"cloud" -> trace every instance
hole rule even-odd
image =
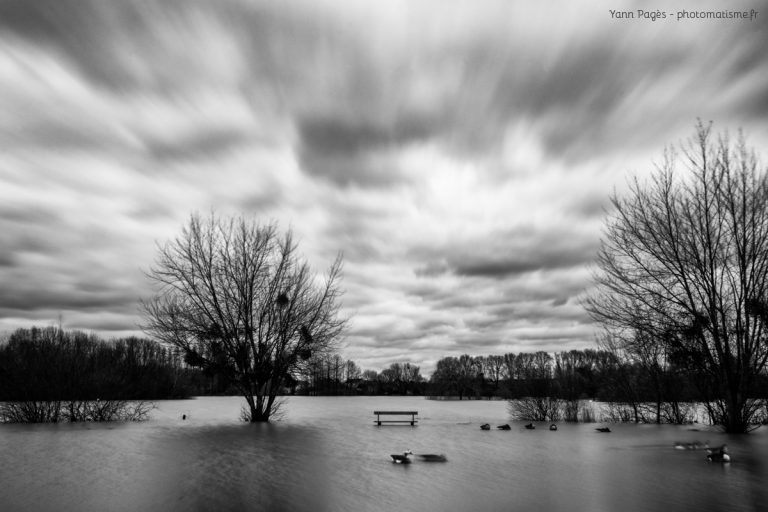
[[[301,144],[300,153],[304,169],[310,173],[344,186],[352,184],[366,186],[388,186],[403,181],[404,177],[392,155],[402,147],[430,138],[429,127],[417,123],[401,125],[388,126],[361,118],[345,119],[330,117],[311,117],[300,120],[299,133]]]
[[[214,129],[189,135],[179,140],[147,140],[145,144],[150,155],[161,162],[168,160],[208,158],[214,160],[221,158],[222,154],[245,145],[249,142],[247,136],[237,130],[229,129]]]
[[[141,10],[136,3],[119,3],[107,7],[88,0],[39,0],[28,2],[11,0],[0,5],[0,25],[15,36],[41,45],[65,61],[74,65],[94,82],[113,88],[136,87],[141,85],[139,73],[130,66],[130,55],[149,55],[153,36],[147,24],[148,14]],[[167,49],[166,45],[157,45],[155,56]],[[147,59],[144,63],[157,62]],[[142,60],[136,59],[138,65]]]
[[[447,262],[443,261],[430,261],[423,266],[415,269],[414,274],[419,277],[433,277],[441,275],[446,273],[449,269]]]
[[[546,268],[552,268],[569,267],[584,263],[585,260],[581,258],[574,258],[569,255],[564,255],[558,252],[551,252],[544,254],[539,254],[540,258],[531,257],[522,259],[513,256],[507,259],[488,260],[488,259],[476,261],[471,263],[462,263],[457,265],[456,272],[462,275],[473,276],[481,276],[497,278],[539,270]]]
[[[583,265],[593,260],[598,247],[598,237],[585,237],[578,229],[562,226],[550,226],[540,229],[530,226],[521,226],[517,228],[486,232],[481,236],[473,234],[465,238],[457,237],[445,245],[422,247],[414,250],[414,254],[429,261],[425,266],[417,267],[414,271],[417,276],[433,277],[449,270],[459,276],[497,278],[502,278],[537,271],[567,269]]]
[[[324,119],[310,119],[301,120],[299,129],[303,146],[311,153],[316,153],[332,155],[341,155],[346,157],[370,151],[377,151],[384,147],[395,145],[413,138],[418,139],[418,133],[411,135],[400,131],[357,119],[349,121],[350,120],[328,118]]]

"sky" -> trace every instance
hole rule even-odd
[[[650,3],[626,1],[392,0],[1,0],[0,13],[0,334],[21,327],[59,325],[112,337],[142,334],[139,300],[153,294],[146,275],[162,243],[178,235],[193,212],[242,215],[293,230],[301,252],[319,274],[343,253],[343,313],[351,319],[341,353],[364,369],[380,370],[395,362],[416,364],[427,376],[442,357],[594,348],[598,331],[579,301],[589,288],[611,193],[621,194],[632,176],[648,177],[667,145],[685,143],[699,118],[735,135],[740,128],[765,163],[768,147],[768,0],[663,1],[666,18],[649,19],[638,14]],[[684,11],[757,10],[757,19],[676,19]],[[610,9],[632,13],[634,18],[613,16]]]

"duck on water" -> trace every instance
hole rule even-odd
[[[394,463],[398,463],[405,464],[411,463],[411,460],[407,457],[414,453],[410,450],[406,450],[403,454],[391,454]]]
[[[410,464],[412,462],[409,456],[414,454],[411,450],[407,450],[401,454],[392,454],[390,455],[394,463],[406,464]],[[445,454],[419,454],[418,456],[422,461],[427,462],[446,462],[447,458]]]
[[[720,462],[727,463],[731,461],[730,454],[729,456],[727,445],[723,444],[717,451],[709,450],[709,454],[707,456],[707,460],[713,462]]]

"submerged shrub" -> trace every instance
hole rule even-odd
[[[579,413],[581,422],[587,423],[591,423],[595,422],[595,414],[592,406],[584,405],[581,408]]]
[[[564,409],[564,415],[563,419],[567,422],[579,422],[578,414],[579,415],[579,400],[567,400],[564,403],[563,411]]]
[[[28,401],[24,402],[4,402],[0,403],[0,422],[7,423],[56,423],[60,421],[62,409],[61,402],[53,401]]]
[[[636,413],[636,409],[629,405],[623,403],[609,402],[605,411],[604,410],[602,421],[625,423],[635,421],[637,417]]]
[[[673,402],[664,402],[660,408],[661,416],[660,420],[661,422],[681,425],[694,423],[696,416],[695,406],[689,403]]]
[[[148,419],[150,411],[155,408],[153,402],[143,401],[111,400],[97,400],[91,401],[72,400],[68,401],[38,401],[6,402],[0,403],[0,423],[38,423],[127,421],[144,421]]]
[[[509,401],[509,411],[512,418],[516,420],[535,421],[560,421],[562,416],[561,411],[561,401],[555,398],[547,397],[526,397]]]

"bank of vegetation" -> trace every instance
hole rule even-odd
[[[0,346],[0,421],[34,423],[87,421],[144,420],[152,408],[151,400],[167,398],[182,398],[190,395],[200,383],[194,371],[184,369],[173,353],[149,340],[134,337],[109,341],[100,339],[94,335],[79,331],[67,331],[53,327],[15,330]]]
[[[602,349],[573,350],[555,353],[543,352],[451,357],[440,358],[432,375],[425,379],[418,366],[408,363],[393,363],[381,371],[363,370],[359,365],[336,354],[311,357],[302,373],[286,383],[278,395],[401,395],[457,400],[508,399],[511,418],[529,421],[622,421],[684,424],[696,420],[697,404],[705,404],[708,396],[701,392],[700,381],[706,377],[657,352],[642,359],[604,340]],[[145,338],[130,337],[106,341],[92,334],[48,327],[19,329],[0,344],[0,421],[26,423],[84,421],[145,420],[154,400],[187,398],[193,396],[241,394],[225,375],[192,366],[178,351]],[[765,422],[768,379],[764,372],[757,376],[750,399],[757,409],[754,422]],[[593,400],[603,404],[598,411],[588,404]]]
[[[706,384],[708,375],[661,351],[639,354],[619,348],[614,340],[604,339],[599,343],[605,348],[567,351],[555,353],[539,352],[496,355],[445,357],[437,362],[435,370],[429,379],[423,378],[418,367],[407,363],[395,363],[380,372],[369,370],[361,371],[353,361],[345,361],[338,357],[313,362],[313,371],[296,388],[295,393],[317,395],[422,395],[436,399],[465,400],[504,399],[509,401],[511,416],[515,419],[531,421],[605,421],[684,424],[696,421],[703,409],[707,423],[717,424],[717,409],[709,410],[706,405],[712,400]],[[756,409],[751,425],[765,422],[767,417],[768,375],[763,371],[756,375],[747,401]],[[599,406],[590,405],[591,401],[600,402]]]
[[[498,397],[510,400],[510,413],[515,419],[538,421],[620,421],[685,424],[696,421],[701,407],[705,409],[707,423],[718,424],[717,411],[710,411],[706,406],[712,399],[703,383],[707,378],[706,374],[684,365],[660,352],[651,357],[642,358],[623,350],[618,350],[606,340],[602,340],[607,349],[593,350],[575,350],[551,354],[543,352],[498,355],[449,357],[438,361],[437,368],[429,382],[429,395],[474,399]],[[768,375],[764,372],[756,376],[748,400],[755,408],[752,425],[765,422],[767,417]],[[588,405],[590,401],[602,402],[598,409]]]

